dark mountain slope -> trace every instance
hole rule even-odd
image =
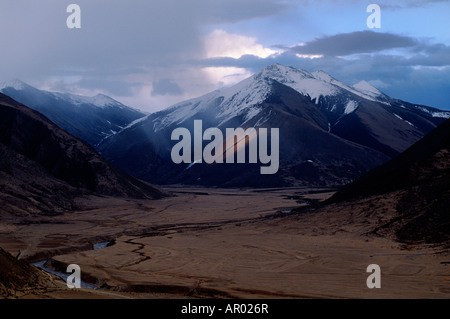
[[[139,180],[124,173],[109,163],[96,153],[91,146],[61,129],[41,114],[0,93],[0,150],[1,154],[0,165],[0,198],[2,202],[0,209],[4,211],[28,213],[39,212],[52,213],[73,208],[72,201],[74,197],[84,193],[93,193],[102,195],[141,198],[159,198],[163,193],[151,185]]]
[[[360,197],[385,193],[421,185],[428,182],[431,182],[437,178],[442,178],[450,174],[448,170],[450,163],[450,157],[447,151],[450,149],[450,120],[447,120],[427,135],[404,152],[386,163],[372,170],[351,184],[345,187],[337,193],[330,199],[334,202],[356,199]]]
[[[165,111],[153,114],[143,121],[104,141],[100,146],[103,155],[119,167],[140,178],[159,184],[173,184],[177,183],[196,184],[230,187],[242,186],[265,187],[289,185],[325,185],[332,186],[345,184],[388,159],[384,154],[341,138],[328,132],[328,120],[310,99],[291,88],[271,79],[265,79],[264,88],[268,92],[264,100],[256,105],[260,113],[247,121],[244,115],[236,114],[223,121],[217,120],[214,114],[222,111],[213,105],[191,117],[183,118],[181,122],[155,131],[155,123],[166,117]],[[176,143],[170,140],[172,130],[176,127],[185,127],[192,131],[194,119],[203,119],[203,129],[216,126],[222,131],[224,136],[227,127],[241,127],[245,129],[252,127],[275,128],[279,128],[280,163],[278,172],[273,175],[260,175],[261,164],[178,164],[173,164],[170,157],[171,147]]]
[[[0,295],[4,298],[14,298],[18,292],[26,294],[29,289],[37,289],[46,287],[46,278],[34,267],[22,260],[18,260],[0,247]]]
[[[220,89],[197,98],[182,102],[133,123],[116,134],[104,139],[97,147],[104,156],[123,170],[147,181],[158,184],[193,184],[234,187],[249,186],[341,186],[354,180],[368,171],[402,152],[450,116],[450,112],[413,104],[390,98],[366,82],[350,87],[321,71],[310,73],[300,69],[274,64],[233,86]],[[171,159],[171,149],[177,143],[169,138],[175,128],[187,128],[192,136],[194,120],[203,120],[203,131],[210,127],[218,127],[224,136],[226,128],[256,128],[279,129],[280,134],[279,171],[271,176],[261,176],[258,164],[208,164],[191,161],[174,165]]]
[[[103,139],[115,133],[135,120],[146,115],[141,112],[126,106],[119,102],[107,96],[99,94],[93,97],[87,97],[64,93],[49,92],[37,89],[19,80],[8,82],[0,84],[0,92],[11,97],[17,101],[43,114],[60,127],[72,134],[84,140],[95,147]]]
[[[390,161],[374,169],[337,193],[327,201],[328,204],[349,202],[382,194],[398,194],[398,200],[396,206],[399,215],[380,228],[387,228],[396,229],[396,234],[400,240],[409,242],[424,241],[432,243],[450,241],[450,120],[447,120],[418,142],[401,154]]]

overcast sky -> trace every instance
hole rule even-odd
[[[4,80],[17,78],[41,89],[87,95],[106,94],[128,105],[149,112],[159,110],[180,101],[207,93],[218,88],[236,83],[272,63],[279,63],[311,71],[322,69],[341,81],[352,84],[364,79],[391,96],[415,103],[450,109],[450,0],[429,0],[386,1],[327,0],[323,1],[277,0],[98,0],[0,0],[0,29],[2,46],[0,52],[0,78]],[[66,27],[67,7],[72,2],[81,7],[81,29],[70,29]],[[366,8],[372,2],[381,6],[381,29],[368,29],[366,22],[368,15]]]

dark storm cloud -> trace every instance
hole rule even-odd
[[[232,23],[250,19],[271,16],[289,8],[292,5],[288,1],[280,0],[217,0],[213,1],[209,0],[195,0],[193,1],[186,1],[190,7],[201,15],[205,22],[214,24],[223,23]]]
[[[360,44],[351,44],[352,49],[346,50],[346,54],[354,54],[351,59],[343,58],[336,54],[325,54],[325,51],[309,51],[308,54],[323,54],[322,58],[311,59],[307,58],[300,58],[296,55],[297,47],[293,50],[288,49],[280,55],[263,58],[250,55],[243,56],[239,59],[229,58],[215,58],[201,61],[201,66],[239,67],[248,69],[255,72],[272,63],[278,63],[303,69],[308,71],[323,70],[341,81],[350,85],[363,80],[382,85],[379,89],[393,97],[416,103],[420,103],[450,110],[450,90],[450,46],[443,44],[433,44],[400,36],[392,35],[392,39],[399,39],[404,41],[388,44],[375,46],[370,50],[356,49],[360,48]],[[402,43],[402,54],[392,52],[386,53],[385,49],[398,47],[398,43]],[[371,51],[366,54],[359,51]],[[343,49],[340,54],[344,55]],[[303,50],[302,54],[307,54]]]
[[[312,71],[321,69],[348,83],[363,79],[383,82],[392,87],[396,84],[406,92],[417,86],[429,87],[429,82],[440,88],[448,84],[450,59],[450,47],[443,44],[432,44],[403,35],[379,32],[361,31],[326,36],[307,42],[302,46],[290,47],[291,43],[272,45],[277,49],[283,49],[285,53],[265,58],[247,55],[238,59],[228,58],[205,59],[204,36],[213,30],[231,24],[266,17],[282,17],[299,6],[300,1],[280,0],[127,0],[79,0],[75,1],[51,0],[30,1],[2,0],[0,4],[0,31],[2,38],[2,49],[0,53],[0,78],[18,78],[37,86],[43,83],[61,91],[70,91],[75,88],[82,92],[97,90],[116,96],[134,97],[129,99],[143,105],[150,98],[156,106],[159,101],[191,94],[191,90],[200,90],[204,87],[212,88],[211,80],[201,72],[201,67],[208,66],[238,67],[254,72],[272,63],[280,63]],[[82,14],[81,30],[70,30],[66,27],[67,5],[74,2],[80,5]],[[425,0],[395,2],[402,7],[425,5]],[[299,58],[296,54],[324,56],[317,59]],[[305,1],[301,5],[315,5],[317,1]],[[397,49],[408,55],[392,54]],[[327,21],[319,22],[327,28]],[[349,55],[353,55],[351,61],[345,59]]]
[[[291,49],[294,53],[313,55],[338,56],[343,56],[361,53],[368,53],[397,48],[411,47],[417,45],[417,41],[410,37],[402,36],[389,33],[383,33],[371,31],[355,31],[357,32],[339,34],[321,38],[308,42],[303,45],[295,47]]]
[[[180,86],[169,79],[161,79],[153,83],[153,88],[152,95],[180,95],[184,93],[184,91]]]
[[[190,62],[204,57],[204,35],[216,27],[275,15],[292,6],[294,2],[282,0],[135,0],[46,0],[32,1],[0,0],[0,30],[2,41],[0,53],[0,79],[18,78],[40,88],[90,95],[100,92],[135,105],[140,105],[151,110],[175,101],[172,97],[181,97],[179,88],[159,80],[169,77],[186,91],[184,95],[205,93],[203,87],[211,88],[210,78],[199,75],[199,71]],[[66,9],[70,3],[77,3],[81,9],[81,29],[69,29],[66,25],[67,14]],[[152,95],[165,92],[165,95]]]
[[[64,76],[87,71],[100,74],[105,73],[123,75],[123,70],[137,68],[165,67],[170,68],[202,54],[202,28],[219,23],[233,23],[275,14],[287,8],[286,0],[258,0],[256,5],[254,0],[170,0],[154,0],[150,1],[132,0],[123,1],[113,0],[76,0],[81,9],[81,29],[67,29],[66,22],[68,15],[66,8],[70,1],[49,0],[35,1],[24,1],[2,0],[0,4],[0,30],[2,30],[2,43],[0,73],[4,76],[27,78],[43,75]]]

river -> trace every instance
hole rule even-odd
[[[43,260],[45,261],[35,262],[37,263],[32,263],[32,265],[49,273],[55,275],[59,277],[67,283],[67,279],[70,275],[70,273],[64,273],[53,270],[46,267],[45,266],[48,260]],[[81,288],[97,289],[99,288],[95,285],[84,282],[81,279],[80,284]],[[98,243],[93,245],[93,250],[97,250],[99,249],[106,248],[110,242],[101,242],[103,243]]]

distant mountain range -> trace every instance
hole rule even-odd
[[[381,164],[408,148],[450,116],[449,112],[426,106],[413,104],[389,97],[368,83],[363,81],[353,86],[348,86],[322,71],[310,73],[300,69],[274,64],[233,86],[215,91],[200,97],[179,103],[165,110],[143,117],[114,134],[104,138],[98,146],[100,152],[120,168],[133,175],[156,184],[197,184],[215,186],[282,186],[293,185],[316,186],[334,186],[347,184],[372,168]],[[202,120],[204,128],[217,127],[225,133],[225,128],[280,128],[280,169],[276,175],[259,175],[259,164],[174,164],[170,157],[171,149],[176,142],[171,140],[171,132],[179,126],[193,131],[194,120]]]
[[[0,93],[0,210],[1,216],[27,216],[35,214],[51,214],[76,209],[74,198],[87,194],[141,198],[159,198],[166,195],[154,186],[129,175],[112,165],[94,150],[94,145],[109,159],[128,173],[150,182],[161,184],[196,184],[212,186],[331,186],[346,185],[324,204],[349,207],[345,202],[363,201],[362,211],[377,206],[371,200],[378,200],[385,195],[393,199],[392,203],[385,200],[394,216],[386,223],[379,226],[374,232],[392,230],[401,241],[439,243],[449,240],[450,222],[448,211],[450,194],[450,127],[449,112],[426,106],[413,104],[390,97],[363,81],[351,87],[320,71],[311,73],[301,70],[276,64],[270,66],[232,87],[221,89],[146,116],[105,96],[88,97],[40,91],[19,81],[3,86],[3,90],[28,98],[38,105],[41,100],[45,116],[5,95]],[[259,164],[174,164],[170,158],[171,148],[177,142],[171,140],[171,132],[180,126],[193,130],[194,120],[202,120],[204,127],[233,128],[280,128],[280,171],[273,175],[260,175]],[[89,116],[77,110],[80,106],[98,116],[107,115],[116,118],[115,131],[100,133],[99,127],[83,123],[83,117]],[[57,126],[46,117],[60,113],[62,123],[83,125],[81,135],[93,137],[92,146]],[[53,107],[48,107],[45,101],[51,101]]]
[[[79,196],[88,194],[124,197],[154,199],[165,195],[156,188],[121,171],[101,157],[90,145],[60,128],[41,114],[0,93],[0,214],[4,219],[9,214],[22,217],[37,214],[48,214],[52,215],[77,208],[74,199]]]
[[[112,135],[128,125],[133,121],[146,115],[135,109],[129,107],[105,95],[99,94],[93,97],[88,97],[66,93],[49,92],[37,89],[19,80],[14,80],[7,82],[0,82],[0,92],[33,109],[42,113],[57,125],[94,146],[100,143],[102,139]]]

